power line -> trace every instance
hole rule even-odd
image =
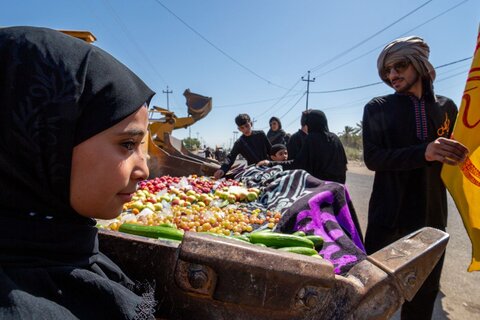
[[[93,7],[87,1],[83,2],[81,3],[83,3],[87,6],[95,21],[99,21],[111,37],[115,38],[113,39],[118,43],[122,43],[122,40],[110,25],[105,22],[105,19],[101,18],[95,11]],[[130,50],[130,46],[122,46],[122,48],[125,48],[125,52],[130,58],[133,61],[144,60],[134,57],[134,56]],[[148,72],[152,71],[143,64],[137,64],[139,67],[147,73],[150,73]],[[164,82],[165,82],[163,78],[160,75],[160,79]]]
[[[370,40],[384,31],[388,29],[402,20],[411,15],[420,9],[425,6],[433,0],[428,0],[428,1],[424,3],[418,7],[408,13],[387,26],[376,32],[372,35],[363,40],[358,43],[326,61],[310,69],[310,70],[314,71],[318,69],[322,68],[327,65],[334,61],[350,52]]]
[[[280,98],[271,106],[265,110],[265,111],[260,114],[255,117],[258,118],[259,118],[263,116],[270,111],[276,105],[288,95],[300,82],[302,80],[298,79],[287,92]],[[303,98],[303,95],[302,96]]]
[[[259,100],[248,102],[233,104],[225,105],[215,106],[216,109],[221,108],[227,108],[239,106],[255,104],[261,103],[284,98],[285,96],[283,96],[279,98],[273,98],[261,100]],[[287,96],[285,97],[291,97],[296,96],[299,94],[295,94],[295,95]]]
[[[114,18],[118,24],[119,24],[122,29],[124,33],[128,38],[134,45],[139,53],[142,55],[146,62],[150,65],[151,69],[164,83],[166,86],[166,82],[164,79],[160,74],[155,67],[155,66],[144,52],[141,46],[137,43],[135,39],[130,33],[127,28],[123,23],[120,18],[116,13],[113,6],[112,6],[108,0],[104,0],[104,1],[110,9],[109,13],[111,13]]]
[[[363,88],[377,85],[383,83],[383,81],[382,81],[377,82],[368,84],[351,87],[346,88],[329,90],[323,91],[313,91],[310,93],[315,94],[319,94],[332,93],[344,91],[349,91]],[[465,58],[448,63],[435,67],[435,69],[439,69],[448,66],[458,63],[468,60],[472,58],[472,55],[471,57]]]
[[[280,119],[281,119],[291,111],[298,103],[303,97],[304,95],[305,97],[306,91],[295,103],[290,109],[288,109],[286,113],[284,113],[281,117],[280,115]]]
[[[209,40],[204,36],[197,31],[181,18],[177,15],[171,10],[158,0],[154,0],[172,15],[194,33],[207,43],[226,57],[242,68],[250,73],[256,77],[266,82],[271,85],[275,86],[279,88],[288,90],[284,87],[274,83],[260,75],[237,60],[216,45]]]
[[[469,1],[470,0],[464,0],[460,2],[437,15],[416,26],[401,34],[396,37],[397,38],[404,36],[415,30],[436,19],[451,11],[461,5]],[[348,61],[340,65],[320,74],[316,75],[316,77],[321,77],[332,72],[337,70],[343,67],[348,65],[353,62],[358,60],[379,49],[380,48],[384,47],[384,46],[389,43],[385,43],[372,49],[359,56]]]
[[[435,16],[418,25],[411,29],[398,36],[396,38],[403,36],[420,27],[430,22],[451,11],[461,5],[467,2],[469,0],[464,0]],[[371,53],[380,48],[384,47],[388,43],[386,43],[372,49],[367,52],[336,67],[316,76],[318,77],[322,76],[341,68]],[[344,89],[332,90],[325,92],[317,92],[320,93],[325,93],[345,91],[367,87],[377,85],[383,82],[378,82],[374,83],[356,87]],[[405,17],[411,14],[425,5],[429,3],[428,2],[412,11],[389,26],[385,28],[387,28],[396,23]],[[384,30],[380,30],[377,34],[383,31]],[[337,56],[338,57],[342,55],[342,53]],[[348,50],[348,51],[355,47],[355,46]],[[329,63],[328,60],[325,65]],[[317,93],[316,91],[311,93]],[[332,59],[336,59],[335,57]]]

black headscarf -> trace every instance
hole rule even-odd
[[[323,111],[319,110],[309,110],[306,117],[306,122],[305,122],[308,127],[308,133],[320,133],[326,135],[329,133],[328,124],[326,116]]]
[[[303,144],[298,156],[291,160],[283,161],[272,161],[269,165],[282,165],[284,169],[301,169],[305,170],[317,178],[322,180],[339,182],[343,184],[346,180],[347,160],[343,146],[339,138],[333,133],[329,132],[328,127],[328,123],[325,114],[319,110],[309,110],[306,119],[306,124],[308,127],[308,133]]]
[[[306,124],[308,127],[308,134],[305,142],[308,151],[305,155],[307,156],[307,170],[315,176],[323,180],[327,180],[345,183],[346,177],[346,167],[347,161],[345,152],[342,144],[337,136],[329,131],[326,115],[320,110],[309,110],[306,120]]]
[[[271,117],[269,121],[270,126],[272,122],[275,121],[277,122],[279,127],[275,132],[271,128],[267,133],[267,137],[270,142],[272,145],[277,144],[282,144],[286,145],[287,144],[289,139],[289,135],[282,129],[282,125],[280,119],[277,117]]]
[[[124,287],[133,284],[113,262],[99,252],[95,220],[79,216],[69,204],[70,175],[73,147],[121,121],[149,102],[154,93],[130,70],[101,49],[54,30],[31,27],[0,28],[0,187],[0,318],[34,316],[49,318],[132,318],[142,307],[146,300]]]

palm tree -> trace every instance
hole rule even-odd
[[[344,129],[344,130],[340,135],[341,140],[343,140],[343,141],[346,146],[350,146],[352,138],[352,135],[354,135],[355,128],[349,126],[345,126]]]
[[[356,123],[356,128],[353,130],[355,130],[354,134],[357,135],[362,135],[363,129],[363,121],[359,121],[361,122]]]

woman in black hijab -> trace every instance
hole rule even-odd
[[[153,319],[153,288],[136,294],[133,282],[109,259],[99,252],[95,218],[111,218],[119,214],[123,205],[135,190],[137,182],[148,177],[148,169],[140,145],[147,129],[148,119],[147,106],[154,93],[137,76],[107,53],[82,41],[50,29],[29,27],[0,28],[0,307],[0,319],[36,318],[53,319]]]
[[[282,128],[281,122],[279,118],[275,117],[271,117],[269,121],[269,124],[270,128],[267,134],[267,137],[271,144],[272,145],[276,144],[280,144],[287,145],[288,141],[289,141],[290,135],[285,132]]]
[[[303,169],[319,179],[329,181],[333,181],[344,184],[346,180],[347,160],[343,146],[339,138],[333,133],[329,132],[327,120],[325,114],[319,110],[309,110],[306,119],[306,125],[308,129],[308,134],[299,154],[296,159],[285,161],[262,161],[257,165],[265,165],[269,166],[280,165],[286,170],[297,169]]]

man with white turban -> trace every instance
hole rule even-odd
[[[369,169],[375,171],[374,183],[369,205],[368,221],[365,239],[366,250],[369,255],[408,234],[426,226],[445,230],[447,221],[447,205],[446,190],[440,177],[442,164],[457,165],[465,159],[468,152],[467,148],[450,137],[457,115],[457,107],[452,100],[434,93],[435,70],[429,61],[429,47],[422,38],[413,36],[398,39],[386,45],[378,58],[377,64],[379,77],[396,92],[392,94],[374,98],[365,106],[363,118],[364,161]],[[443,256],[411,302],[404,302],[401,319],[431,319],[435,300],[438,292],[443,260]]]

